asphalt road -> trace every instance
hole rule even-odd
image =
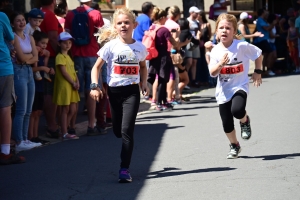
[[[114,136],[111,130],[105,135],[91,137],[83,136],[78,140],[61,142],[21,153],[28,159],[26,163],[18,165],[0,166],[0,200],[63,199],[82,200],[105,199],[109,200],[158,199],[229,199],[257,200],[264,199],[272,200],[293,199],[300,199],[300,95],[299,91],[300,75],[292,75],[264,79],[263,85],[258,89],[251,86],[250,95],[248,99],[247,111],[250,116],[253,134],[251,140],[247,141],[240,140],[242,151],[239,159],[227,160],[226,156],[229,150],[229,144],[223,132],[216,102],[214,98],[214,89],[205,90],[192,97],[190,103],[175,107],[175,111],[159,113],[155,112],[138,116],[135,132],[135,144],[132,162],[130,169],[133,179],[132,184],[121,184],[117,182],[118,176],[121,141]],[[235,120],[237,133],[241,131],[237,120]]]

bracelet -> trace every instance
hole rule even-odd
[[[258,74],[262,74],[263,71],[260,69],[255,69],[254,72]]]

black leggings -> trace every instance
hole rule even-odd
[[[129,168],[130,163],[133,149],[134,141],[133,133],[134,133],[135,122],[140,102],[140,93],[138,83],[133,85],[113,87],[109,87],[108,90],[109,99],[111,111],[113,128],[113,131],[117,138],[122,138],[121,162],[121,168]]]
[[[164,78],[158,77],[158,81],[157,96],[157,102],[158,104],[162,104],[167,103],[167,83],[168,81]]]
[[[225,133],[229,133],[233,131],[234,129],[234,121],[233,117],[238,118],[236,119],[241,119],[245,116],[246,112],[245,107],[246,109],[247,93],[241,90],[238,90],[233,96],[231,100],[223,104],[220,104],[219,107],[219,112],[222,120],[223,128],[223,129]]]

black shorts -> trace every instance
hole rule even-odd
[[[35,92],[34,103],[33,101],[32,111],[44,110],[43,109],[44,97],[44,93],[42,92]]]
[[[268,41],[267,40],[263,40],[263,41],[256,43],[254,43],[254,45],[261,49],[263,54],[272,52],[273,51]]]

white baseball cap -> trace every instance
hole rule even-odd
[[[75,39],[67,32],[62,32],[59,34],[58,41],[65,41],[71,39]]]
[[[79,2],[84,3],[91,1],[92,0],[78,0]]]
[[[242,20],[249,18],[249,16],[247,12],[243,12],[241,13],[239,18]]]
[[[189,8],[189,13],[194,13],[192,12],[196,13],[200,13],[202,11],[197,8],[198,7],[193,6]]]

